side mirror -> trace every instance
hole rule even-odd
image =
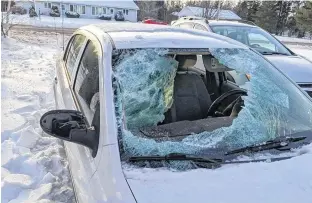
[[[73,110],[53,110],[49,111],[42,116],[40,120],[40,125],[44,132],[50,135],[63,140],[79,144],[87,147],[92,150],[92,156],[95,157],[98,149],[99,136],[94,127],[87,127],[87,122],[85,118],[81,112]]]

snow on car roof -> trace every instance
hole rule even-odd
[[[104,32],[109,34],[114,44],[116,49],[139,48],[248,48],[248,47],[236,41],[226,37],[212,33],[201,31],[180,28],[162,25],[158,25],[138,23],[108,23],[104,24],[98,24],[86,26],[81,28],[90,31],[94,33],[100,31]]]
[[[225,25],[240,26],[253,27],[257,27],[253,25],[252,25],[242,22],[237,21],[225,20],[209,20],[209,25]]]

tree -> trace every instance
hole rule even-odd
[[[297,1],[293,1],[291,7],[291,9],[288,15],[286,22],[285,27],[288,32],[288,36],[292,36],[297,35],[297,37],[300,32],[300,29],[298,28],[297,23],[295,17],[295,15],[297,11],[302,4],[304,2]]]
[[[296,20],[294,16],[290,16],[287,20],[286,24],[285,25],[285,26],[288,31],[288,36],[290,37],[294,35],[299,32],[299,29],[297,25]]]
[[[238,3],[234,9],[239,16],[243,19],[250,21],[255,22],[256,18],[256,13],[258,12],[260,5],[260,1],[240,1]]]
[[[16,25],[21,23],[24,19],[18,18],[14,15],[11,15],[14,8],[13,6],[15,5],[14,1],[1,1],[1,36],[6,37],[9,35],[9,31]]]
[[[202,1],[200,7],[204,8],[203,9],[202,17],[209,19],[210,19],[216,16],[217,15],[218,3],[220,2],[216,1]]]
[[[247,1],[239,1],[234,9],[234,10],[237,14],[239,16],[243,19],[247,19],[248,9]]]
[[[165,14],[166,8],[167,10],[166,6],[165,1],[156,1],[156,8],[158,8],[157,17],[157,19],[162,20],[164,20]]]
[[[259,9],[256,14],[255,19],[256,24],[263,28],[269,32],[272,33],[276,33],[276,28],[278,21],[278,17],[277,12],[278,14],[278,9],[276,6],[276,1],[263,1],[260,6]]]
[[[201,2],[199,1],[193,0],[190,0],[186,1],[185,5],[188,6],[198,6],[198,8],[201,4]]]
[[[6,0],[8,1],[2,0],[1,1],[1,12],[5,12],[15,5],[15,2],[14,1]]]
[[[5,10],[1,10],[1,35],[4,37],[8,36],[9,32],[9,31],[13,26],[13,24],[9,22],[13,19],[10,18],[10,15],[12,7],[11,1],[2,1],[1,3]]]
[[[277,17],[276,30],[275,34],[277,35],[281,35],[284,31],[287,21],[288,18],[291,11],[292,6],[293,2],[291,1],[277,1],[275,6],[277,10]]]
[[[164,13],[165,5],[164,1],[135,1],[140,10],[138,12],[138,20],[140,21],[147,17],[156,19],[163,20],[164,16]],[[160,17],[161,19],[158,18]]]
[[[183,6],[183,4],[182,0],[177,0],[173,1],[170,1],[169,3],[169,0],[165,6],[164,13],[164,21],[169,23],[170,22],[173,20],[176,20],[178,17],[174,15],[171,14],[174,12],[180,12]]]
[[[299,7],[296,12],[295,17],[297,24],[297,25],[301,31],[302,32],[310,32],[308,33],[312,34],[312,1],[305,1],[303,5],[304,6]]]
[[[186,2],[186,6],[191,6],[203,8],[202,9],[201,17],[204,17],[208,19],[212,19],[217,17],[218,11],[219,5],[220,7],[220,9],[233,9],[234,5],[232,1],[221,0],[217,1],[214,0],[210,1],[203,0],[201,1],[191,1],[191,0]]]

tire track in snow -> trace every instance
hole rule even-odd
[[[1,73],[2,79],[1,83],[2,101],[2,126],[1,139],[2,173],[1,177],[2,183],[2,191],[1,202],[5,203],[30,202],[74,202],[72,187],[66,159],[62,142],[57,139],[44,134],[39,125],[39,120],[42,114],[48,110],[54,108],[54,102],[52,89],[55,61],[54,56],[58,49],[46,45],[40,46],[29,43],[21,43],[20,40],[8,39],[2,39],[2,68]],[[51,45],[53,43],[53,35],[42,34],[44,35],[23,35],[16,38],[27,38],[35,43],[37,38],[48,41],[52,39]]]

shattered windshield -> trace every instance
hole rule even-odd
[[[241,87],[247,91],[248,96],[240,95],[242,102],[236,116],[232,117],[234,106],[231,114],[220,116],[208,116],[205,108],[209,108],[214,100],[211,93],[216,89],[225,89],[226,82],[214,87],[209,86],[209,78],[194,71],[190,71],[194,65],[192,56],[188,58],[184,56],[191,53],[179,53],[171,54],[169,49],[147,49],[117,50],[113,55],[113,65],[116,114],[119,130],[119,141],[122,157],[157,155],[165,155],[173,153],[200,154],[203,150],[210,149],[226,148],[227,150],[258,143],[279,137],[312,130],[312,104],[310,99],[304,94],[278,70],[256,53],[247,49],[233,49],[219,48],[210,50],[206,54],[212,56],[225,66],[241,73],[249,73],[252,79]],[[206,75],[213,69],[207,68]],[[232,103],[236,102],[237,98],[234,98]],[[228,92],[224,90],[220,95]],[[221,73],[211,72],[217,75]]]

